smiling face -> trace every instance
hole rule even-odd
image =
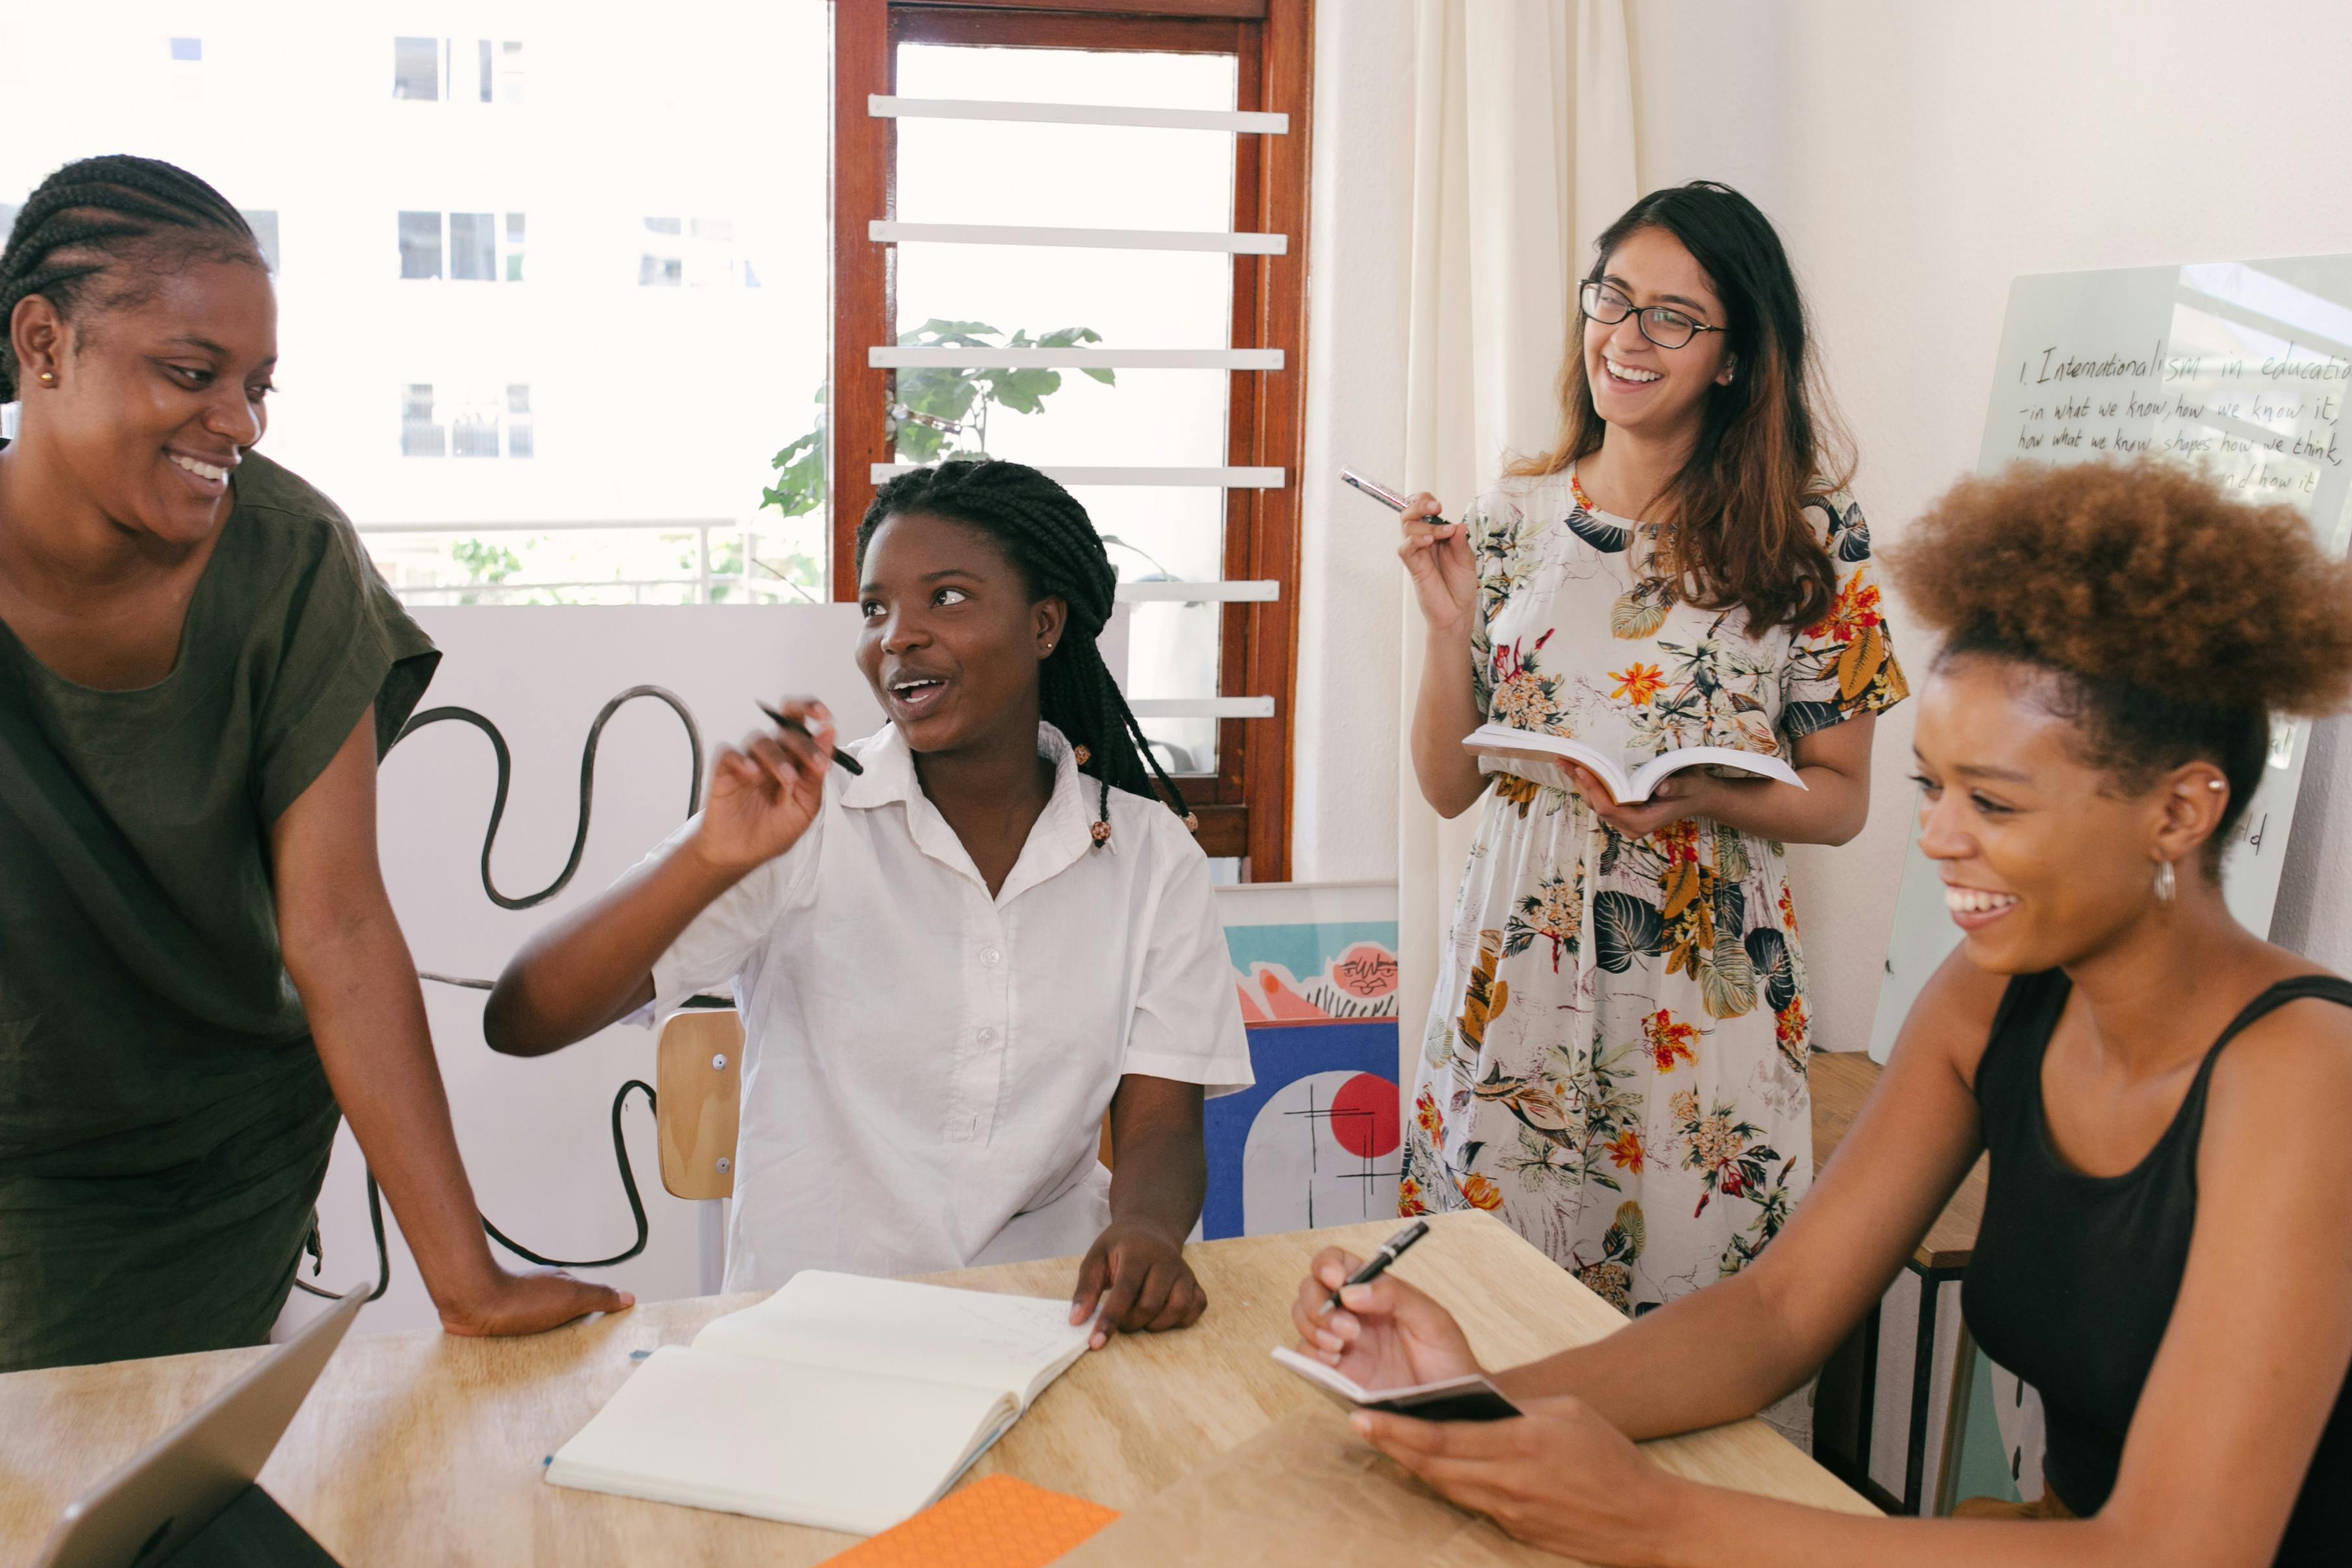
[[[975,526],[920,512],[891,514],[870,536],[862,559],[860,598],[864,623],[856,651],[857,662],[882,706],[915,753],[952,752],[992,741],[1034,747],[1040,716],[1039,665],[1063,633],[1066,609],[1060,598],[1034,599],[1026,578],[1002,546]]]
[[[61,321],[44,299],[27,299],[16,312],[26,441],[40,441],[93,505],[118,527],[178,546],[200,542],[219,527],[235,467],[266,430],[265,402],[277,357],[275,296],[268,276],[257,260],[203,258],[157,273],[121,306],[89,306]],[[46,369],[55,382],[37,380]]]
[[[1937,865],[1951,917],[1962,931],[1971,961],[1991,974],[2032,973],[2073,964],[2106,948],[2154,909],[2151,888],[2158,852],[2173,857],[2183,885],[2206,876],[2193,850],[2210,830],[2220,801],[2202,798],[2220,771],[2208,764],[2189,764],[2139,791],[2126,791],[2113,774],[2084,760],[2079,727],[2045,706],[2048,674],[1991,657],[1970,656],[1937,669],[1920,695],[1914,749],[1921,788],[1919,848]]]
[[[1726,327],[1725,310],[1704,270],[1679,240],[1662,228],[1647,227],[1634,231],[1609,256],[1601,269],[1601,282],[1631,302],[1634,310],[1614,325],[1586,319],[1582,361],[1597,414],[1608,424],[1666,440],[1696,434],[1711,387],[1727,382],[1732,372],[1723,331],[1702,331],[1680,349],[1662,349],[1640,333],[1639,312],[1653,306],[1672,308],[1702,327]]]

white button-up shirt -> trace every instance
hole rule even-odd
[[[695,994],[732,987],[747,1030],[726,1290],[774,1288],[805,1267],[889,1275],[1085,1252],[1108,1218],[1108,1176],[1097,1160],[1098,1127],[1124,1072],[1202,1083],[1212,1096],[1247,1087],[1254,1078],[1204,854],[1165,805],[1113,789],[1111,842],[1097,850],[1089,836],[1099,784],[1079,773],[1061,733],[1041,725],[1040,750],[1057,768],[1052,796],[993,899],[957,835],[921,790],[908,749],[893,727],[850,745],[866,774],[832,773],[819,816],[792,850],[755,870],[700,914],[654,966],[656,1011],[666,1016]],[[695,830],[690,821],[657,855]]]

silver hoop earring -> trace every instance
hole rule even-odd
[[[2168,907],[2174,904],[2177,894],[2177,874],[2172,862],[2160,861],[2154,880],[2154,895],[2158,904]]]

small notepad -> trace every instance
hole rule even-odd
[[[707,1324],[689,1347],[664,1346],[645,1361],[595,1417],[559,1450],[544,1473],[552,1484],[867,1534],[888,1528],[932,1502],[1086,1349],[1092,1324],[1069,1324],[1067,1301],[1009,1296],[808,1270],[760,1304]]]
[[[902,1523],[827,1561],[824,1568],[1044,1568],[1119,1517],[1118,1512],[1077,1498],[1039,1488],[1006,1475],[981,1478]]]

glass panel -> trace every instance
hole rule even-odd
[[[173,26],[122,26],[123,5],[63,4],[42,10],[38,72],[21,70],[20,7],[0,1],[0,99],[11,112],[0,150],[0,204],[21,204],[32,184],[103,140],[185,166],[246,210],[273,212],[292,266],[278,287],[281,367],[264,451],[337,501],[383,559],[396,591],[419,587],[476,584],[453,549],[531,586],[541,598],[789,598],[822,583],[825,519],[821,494],[789,517],[764,504],[775,453],[808,427],[827,351],[830,6],[814,0],[674,0],[653,25],[619,25],[594,6],[509,5],[341,8],[274,0],[178,7],[202,19],[203,64],[165,59]],[[235,116],[193,115],[155,85],[160,72],[216,73],[226,61],[260,96],[294,94],[299,141],[334,157],[297,157]],[[665,240],[678,287],[638,287],[645,242]],[[624,344],[658,345],[646,375],[627,373],[615,358]],[[478,105],[483,40],[491,39],[496,106]],[[450,277],[499,278],[504,288],[419,287]],[[401,26],[434,26],[455,37],[395,37]],[[670,235],[645,232],[644,214],[671,215]],[[527,384],[527,413],[509,396]]]
[[[497,276],[493,214],[487,213],[453,213],[449,214],[449,276],[454,280],[493,280]]]
[[[437,212],[403,212],[398,214],[398,236],[401,266],[399,274],[403,279],[439,278],[442,275],[442,214]]]
[[[394,77],[393,95],[397,99],[438,100],[439,39],[436,38],[395,37],[394,41]]]
[[[435,418],[434,388],[428,384],[412,384],[405,388],[403,405],[402,434],[402,454],[409,457],[439,457],[446,455],[446,433]]]
[[[1231,227],[1234,151],[1231,137],[1195,132],[908,119],[898,122],[897,217],[903,221],[1220,231]],[[1223,349],[1231,345],[1232,258],[1220,254],[909,243],[898,251],[898,336],[905,344],[1057,342],[1133,348]],[[898,459],[916,463],[969,451],[1040,465],[1218,466],[1225,462],[1229,373],[1220,371],[898,371],[892,428]],[[1234,57],[907,45],[898,50],[898,89],[901,96],[1232,110],[1238,67]],[[1221,577],[1224,494],[1211,488],[1084,486],[1075,492],[1109,543],[1122,581],[1204,580]],[[1131,610],[1123,684],[1131,697],[1204,697],[1216,695],[1222,618],[1217,609],[1147,602]],[[1186,771],[1214,769],[1214,720],[1148,720],[1163,763]]]

